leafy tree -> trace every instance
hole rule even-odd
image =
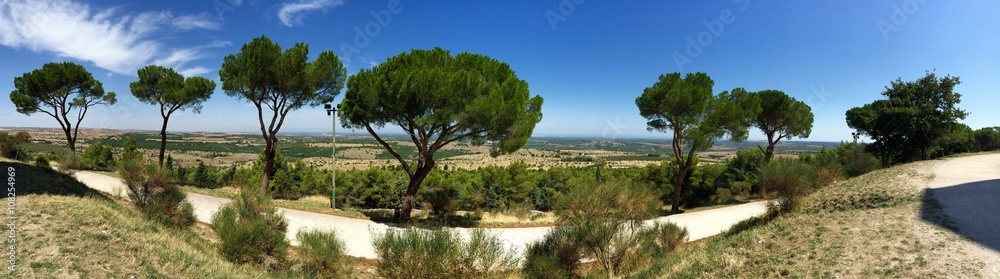
[[[194,113],[200,113],[202,107],[201,103],[209,99],[216,86],[215,82],[203,77],[190,77],[186,79],[180,74],[170,68],[154,65],[150,65],[138,70],[139,80],[130,84],[130,88],[133,95],[142,102],[159,106],[163,123],[160,131],[161,139],[158,162],[161,167],[164,162],[164,155],[166,144],[166,131],[169,118],[174,112],[192,109]]]
[[[889,166],[889,157],[893,155],[904,161],[915,159],[926,159],[928,152],[960,119],[964,119],[969,113],[957,108],[961,95],[953,90],[960,82],[959,78],[948,76],[938,78],[934,73],[928,72],[925,76],[915,81],[905,82],[900,79],[892,82],[882,93],[888,99],[878,100],[865,106],[853,108],[847,112],[847,121],[849,126],[872,138],[882,158],[883,166]]]
[[[754,99],[760,105],[760,113],[755,116],[752,123],[753,126],[761,130],[768,140],[768,144],[764,158],[764,164],[768,164],[773,156],[775,145],[782,139],[789,139],[794,137],[807,138],[811,132],[813,124],[813,114],[810,107],[803,102],[797,100],[778,90],[764,90],[753,93]]]
[[[942,136],[934,142],[931,154],[936,157],[941,157],[959,153],[970,152],[975,150],[977,144],[974,131],[966,124],[958,123],[948,128]]]
[[[127,134],[123,143],[123,151],[121,157],[122,161],[128,161],[137,160],[142,158],[142,153],[138,151],[135,139],[133,134]]]
[[[84,151],[82,158],[83,164],[91,168],[107,169],[115,165],[115,161],[112,147],[101,142],[96,142],[89,145]]]
[[[341,118],[346,128],[366,129],[397,160],[410,178],[401,210],[401,218],[408,219],[416,200],[416,195],[423,181],[435,166],[434,153],[445,146],[458,140],[468,140],[473,145],[490,144],[492,157],[513,152],[521,148],[528,140],[536,124],[541,118],[542,97],[530,97],[527,82],[518,78],[508,64],[478,54],[464,53],[453,56],[446,50],[436,48],[432,50],[416,50],[398,55],[370,69],[362,69],[349,80],[346,95],[340,106],[342,111]],[[416,162],[412,162],[402,156],[376,133],[375,129],[383,127],[388,123],[401,127],[416,147]]]
[[[647,119],[647,130],[663,132],[671,131],[673,155],[677,163],[678,173],[675,179],[675,184],[671,208],[675,212],[679,212],[683,184],[690,171],[694,166],[694,152],[704,150],[712,146],[715,139],[728,135],[734,141],[741,141],[746,139],[751,116],[759,114],[759,107],[755,108],[751,103],[751,99],[746,91],[740,88],[714,96],[712,90],[714,82],[706,73],[688,73],[683,79],[679,73],[663,74],[654,85],[645,89],[642,95],[635,100],[642,116]]]
[[[990,151],[1000,149],[1000,127],[985,127],[978,130],[976,130],[974,135],[977,145],[978,150],[983,151]]]
[[[285,50],[265,36],[261,36],[244,45],[239,53],[226,56],[219,72],[222,83],[222,88],[226,94],[252,103],[257,109],[260,129],[265,142],[265,152],[266,161],[262,170],[261,192],[266,192],[273,173],[275,152],[279,149],[277,135],[289,112],[307,105],[312,107],[331,102],[343,87],[346,76],[346,71],[338,57],[331,51],[322,51],[314,61],[307,61],[309,49],[306,43],[298,43],[294,46]],[[265,109],[269,113],[265,117]]]
[[[92,75],[81,65],[71,62],[45,64],[42,68],[15,78],[14,82],[15,90],[11,92],[10,98],[19,113],[29,115],[40,111],[53,117],[59,122],[71,151],[76,152],[76,142],[80,123],[90,108],[97,105],[114,105],[117,101],[115,92],[105,92],[101,82],[94,79]],[[75,110],[76,120],[74,124],[68,115]]]
[[[888,167],[890,163],[890,159],[897,151],[889,146],[896,146],[900,145],[903,137],[901,131],[897,130],[895,126],[904,124],[894,122],[901,121],[899,118],[893,117],[888,110],[889,100],[878,100],[860,107],[854,107],[846,112],[846,119],[849,127],[856,130],[860,133],[869,136],[874,142],[868,146],[879,156],[883,168]]]

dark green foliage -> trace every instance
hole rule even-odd
[[[837,151],[839,157],[839,161],[843,168],[845,174],[850,177],[855,177],[878,169],[880,165],[878,159],[873,155],[865,151],[864,146],[859,144],[850,144],[846,143],[838,146]]]
[[[139,158],[134,158],[129,160],[123,160],[118,169],[127,188],[129,197],[146,217],[163,225],[169,227],[186,228],[191,226],[195,221],[192,205],[185,201],[186,194],[175,186],[169,183],[165,172],[157,166],[147,165]]]
[[[0,156],[7,158],[21,160],[25,159],[27,157],[27,153],[19,149],[18,146],[25,143],[31,142],[31,137],[29,133],[25,131],[20,131],[12,135],[6,132],[0,132]]]
[[[415,50],[397,55],[370,69],[362,69],[348,80],[348,87],[344,100],[340,105],[342,122],[345,128],[365,129],[397,160],[410,178],[401,210],[401,218],[408,219],[423,181],[434,167],[435,152],[454,141],[464,140],[473,145],[483,145],[489,142],[492,156],[511,153],[521,148],[529,139],[535,126],[541,119],[542,97],[530,97],[527,81],[521,80],[507,64],[479,54],[463,53],[453,56],[446,50],[437,48],[430,50]],[[410,161],[383,140],[374,130],[387,124],[399,126],[409,135],[417,150],[417,162]],[[531,189],[529,185],[524,192],[525,199]]]
[[[340,278],[349,276],[352,269],[350,262],[351,258],[346,255],[346,245],[337,235],[336,231],[324,231],[314,230],[308,231],[302,230],[296,235],[300,243],[298,253],[302,263],[302,270],[320,278]]]
[[[35,159],[34,165],[39,167],[43,167],[47,168],[50,167],[50,161],[44,156],[37,156]]]
[[[931,157],[941,157],[961,153],[976,151],[977,143],[975,136],[975,132],[968,126],[961,123],[957,123],[945,129],[945,130],[941,137],[934,141],[933,145],[929,148],[928,152]]]
[[[333,101],[343,87],[346,76],[346,71],[338,57],[331,51],[321,51],[312,62],[308,61],[309,47],[304,43],[299,43],[283,51],[282,47],[265,36],[260,36],[243,45],[239,53],[226,56],[219,72],[223,90],[227,95],[252,103],[257,109],[259,124],[265,144],[264,153],[266,162],[259,171],[263,173],[260,188],[262,192],[268,191],[270,181],[275,173],[273,169],[278,145],[277,135],[289,112],[307,106],[314,107]]]
[[[18,113],[29,115],[40,111],[57,119],[66,137],[70,150],[75,152],[79,125],[89,108],[98,105],[114,105],[117,101],[115,92],[105,93],[101,82],[94,79],[92,75],[81,65],[71,62],[47,63],[42,68],[26,73],[14,79],[15,90],[10,93],[10,98]]]
[[[287,256],[288,243],[285,238],[287,227],[287,221],[277,211],[267,196],[261,193],[257,187],[250,186],[242,189],[239,198],[221,208],[212,218],[212,224],[221,241],[219,252],[231,262],[243,264],[247,263],[260,266],[266,270],[280,270],[288,267]]]
[[[96,142],[90,144],[84,151],[81,157],[81,164],[84,168],[91,169],[99,169],[106,170],[115,166],[115,161],[113,148],[101,142]]]
[[[400,231],[388,230],[385,234],[373,236],[373,244],[379,259],[377,266],[379,275],[386,278],[508,278],[505,272],[517,267],[518,261],[516,256],[512,251],[506,250],[501,240],[479,229],[472,230],[468,241],[464,240],[456,233],[444,230],[433,231],[413,228]]]
[[[958,77],[946,76],[938,79],[934,73],[928,72],[925,76],[915,81],[905,82],[900,79],[895,80],[882,93],[887,99],[877,100],[864,106],[852,108],[845,113],[848,126],[876,141],[870,146],[881,158],[883,167],[888,167],[892,161],[905,162],[927,159],[935,145],[958,123],[957,121],[966,117],[968,113],[956,107],[962,95],[954,91],[954,87],[961,83]]]
[[[675,212],[680,210],[684,182],[694,165],[694,152],[705,150],[712,146],[715,140],[727,135],[734,141],[746,140],[751,119],[760,113],[760,105],[754,105],[753,99],[744,89],[738,88],[715,95],[713,91],[714,82],[706,73],[688,73],[683,79],[680,73],[664,74],[650,87],[645,88],[642,94],[635,101],[641,116],[647,119],[647,130],[672,133],[673,157],[677,165],[678,173],[675,179],[671,210]]]
[[[759,113],[753,117],[752,125],[761,130],[768,140],[768,144],[764,158],[764,165],[771,161],[775,146],[781,139],[802,138],[808,138],[811,132],[814,117],[810,107],[803,102],[797,100],[778,90],[763,90],[751,94],[752,101],[759,107]]]
[[[123,145],[123,149],[121,157],[121,161],[136,160],[140,160],[142,157],[142,153],[137,150],[136,143],[134,135],[130,134],[126,134]]]
[[[200,187],[208,187],[210,188],[215,186],[216,181],[210,174],[207,166],[201,161],[199,161],[199,165],[195,170],[193,180],[195,186]]]
[[[781,159],[772,162],[762,169],[760,176],[761,183],[764,185],[765,192],[764,197],[776,197],[782,211],[792,211],[798,208],[801,199],[813,191],[819,186],[819,179],[816,167],[796,160],[785,159]]]
[[[526,249],[524,263],[521,270],[522,274],[525,278],[549,278],[553,279],[570,278],[579,277],[576,273],[579,268],[582,252],[582,248],[576,241],[578,233],[569,227],[555,227],[546,234],[545,238],[541,241],[529,244]]]
[[[215,82],[203,77],[188,77],[187,79],[172,69],[154,65],[150,65],[138,70],[139,80],[130,84],[131,92],[139,101],[159,107],[163,123],[161,129],[161,140],[158,161],[159,165],[163,165],[166,142],[166,129],[169,118],[175,111],[182,111],[190,108],[196,113],[200,113],[201,103],[209,99],[216,86]]]
[[[1000,149],[1000,127],[984,127],[974,132],[974,136],[976,140],[977,146],[979,151],[991,151],[995,150]]]

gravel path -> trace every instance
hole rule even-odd
[[[941,212],[952,222],[957,233],[974,241],[978,248],[973,251],[985,260],[992,263],[984,270],[986,274],[1000,275],[1000,226],[1000,154],[986,154],[948,159],[935,165],[933,171],[935,175],[934,180],[928,185],[929,191],[941,206]]]
[[[391,228],[386,225],[370,221],[283,208],[278,208],[288,221],[288,231],[286,236],[294,246],[298,244],[296,237],[297,232],[304,229],[335,230],[347,245],[347,254],[354,256],[368,258],[377,258],[371,242],[372,234],[380,234]],[[766,201],[745,204],[674,215],[647,220],[646,223],[671,221],[689,230],[689,242],[721,233],[737,222],[756,216],[762,215],[766,210]],[[535,227],[533,228],[502,228],[486,229],[487,232],[497,236],[520,254],[527,244],[541,240],[552,227]],[[211,216],[232,200],[228,199],[194,193],[187,193],[187,199],[195,209],[194,214],[199,222],[211,223]],[[75,175],[78,180],[90,187],[101,191],[118,195],[124,194],[125,187],[119,179],[101,174],[83,171],[77,171]],[[463,235],[468,235],[469,229],[457,228],[456,231]]]

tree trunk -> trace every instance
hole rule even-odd
[[[267,194],[268,192],[269,181],[271,178],[271,174],[274,169],[275,157],[276,143],[273,138],[266,140],[265,157],[265,163],[262,177],[261,188],[262,193]]]
[[[889,166],[889,157],[887,153],[884,150],[881,156],[882,167],[884,168],[888,168]]]
[[[163,123],[160,134],[161,136],[161,141],[159,153],[158,162],[159,166],[162,167],[164,162],[165,149],[166,145],[167,136],[166,135],[166,131],[168,120],[169,119],[165,117]]]
[[[678,174],[675,180],[675,186],[671,208],[671,213],[680,213],[680,201],[683,188],[684,181],[687,173],[690,169],[690,164],[685,164],[680,166]]]
[[[405,221],[409,220],[412,209],[415,202],[415,197],[422,183],[434,166],[434,162],[429,159],[429,163],[417,168],[410,180],[408,184],[407,189],[400,212],[399,221]]]
[[[768,165],[773,156],[774,150],[774,143],[769,143],[769,144],[765,152],[765,155],[763,163],[764,165]]]
[[[64,128],[64,132],[68,143],[68,146],[73,153],[75,153],[76,150],[75,145],[75,141],[74,141],[69,128]]]

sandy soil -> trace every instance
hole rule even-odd
[[[948,159],[935,165],[933,169],[934,179],[928,186],[930,192],[940,205],[940,212],[952,222],[954,232],[970,240],[961,242],[967,253],[956,254],[957,260],[964,262],[978,259],[986,262],[981,272],[984,277],[993,278],[1000,278],[1000,221],[1000,172],[1000,154],[988,154]]]

